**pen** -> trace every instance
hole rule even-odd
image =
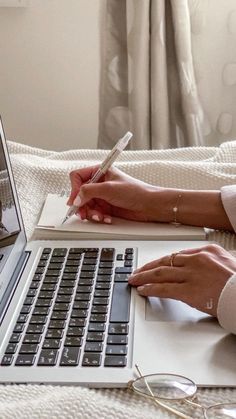
[[[106,173],[113,163],[118,157],[128,144],[130,140],[133,135],[129,130],[116,144],[109,153],[98,169],[89,181],[88,183],[94,183],[98,182],[101,177]],[[74,205],[70,206],[64,219],[62,222],[63,225],[70,217],[76,213],[79,207],[77,205]]]

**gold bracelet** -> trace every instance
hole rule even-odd
[[[182,196],[183,195],[179,194],[175,205],[172,209],[173,213],[173,217],[174,217],[173,221],[170,223],[176,226],[177,227],[181,225],[180,221],[179,223],[178,220],[179,204],[180,200]]]

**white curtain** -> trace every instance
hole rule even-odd
[[[236,131],[236,0],[106,0],[102,39],[102,59],[100,97],[99,136],[98,148],[110,148],[127,129],[133,131],[134,138],[130,145],[130,149],[151,149],[207,145],[214,145],[233,137]]]

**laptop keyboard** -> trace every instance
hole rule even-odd
[[[129,339],[129,326],[131,290],[127,280],[133,269],[135,254],[135,248],[125,248],[120,254],[113,248],[53,248],[44,248],[13,331],[1,361],[1,366],[66,366],[97,367],[101,366],[110,367],[125,367],[127,363],[127,358]]]

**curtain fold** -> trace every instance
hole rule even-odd
[[[130,144],[131,149],[167,148],[202,144],[202,113],[197,91],[192,60],[191,43],[191,33],[188,0],[107,0],[106,11],[106,23],[103,36],[103,46],[100,106],[99,148],[110,148],[126,130],[131,130],[134,134],[134,139]]]
[[[102,30],[102,62],[100,92],[99,136],[98,143],[99,148],[110,148],[125,131],[132,130],[135,135],[130,143],[130,149],[159,149],[192,146],[214,146],[236,137],[236,0],[151,0],[106,0],[105,15],[105,23]]]

